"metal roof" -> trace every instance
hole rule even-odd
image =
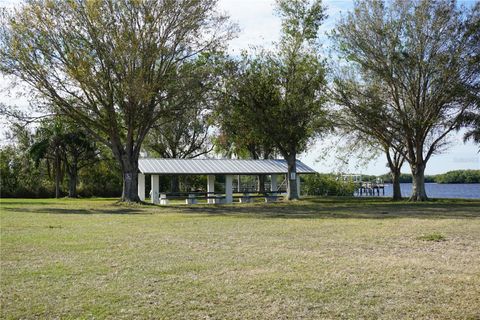
[[[243,175],[256,174],[287,174],[287,161],[278,159],[264,160],[217,159],[168,159],[146,158],[141,158],[139,161],[139,169],[142,174],[162,174],[167,175],[171,174],[180,175],[186,174],[191,175],[230,174],[239,174]],[[317,172],[301,162],[297,160],[297,173],[302,174],[312,174]]]

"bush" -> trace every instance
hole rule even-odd
[[[317,195],[326,196],[330,195],[335,196],[354,196],[355,187],[354,183],[350,181],[343,181],[338,179],[338,177],[332,174],[316,174],[307,176],[303,179],[302,188],[302,194],[311,195]]]
[[[83,168],[79,173],[79,177],[78,194],[82,197],[90,197],[94,196],[101,197],[120,197],[122,193],[123,181],[120,169],[118,163],[114,160],[102,160],[87,168]]]

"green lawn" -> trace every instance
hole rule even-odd
[[[221,206],[181,206],[119,205],[112,199],[76,200],[53,200],[1,199],[1,318],[6,319],[123,319],[360,319],[480,319],[480,201],[445,200],[419,204],[391,202],[379,199],[310,199],[292,203],[227,205]]]

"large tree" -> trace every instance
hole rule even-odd
[[[322,93],[325,83],[325,73],[324,64],[318,54],[318,35],[319,27],[325,17],[321,1],[294,0],[296,1],[278,0],[277,5],[277,11],[282,20],[282,36],[274,51],[267,51],[257,52],[256,56],[244,58],[229,85],[226,86],[226,93],[234,99],[248,126],[242,127],[248,129],[246,133],[239,132],[252,141],[262,141],[262,145],[272,145],[286,159],[288,166],[288,199],[298,199],[298,193],[296,181],[296,159],[298,154],[306,150],[308,144],[323,125],[324,115],[324,99]]]
[[[466,19],[476,14],[465,15],[467,9],[458,7],[455,1],[430,1],[426,0],[385,2],[378,0],[363,0],[357,2],[353,11],[340,21],[333,36],[342,55],[365,81],[374,81],[380,84],[385,93],[384,108],[385,121],[391,129],[391,139],[399,141],[398,145],[406,148],[396,150],[402,153],[410,165],[413,177],[412,201],[422,201],[428,199],[425,190],[424,175],[426,164],[432,155],[443,150],[446,146],[448,134],[457,128],[463,115],[475,102],[471,97],[478,88],[479,78],[478,67],[470,63],[469,57],[475,49],[472,45],[472,35],[467,32]]]
[[[121,168],[123,175],[123,201],[139,201],[137,187],[138,159],[142,144],[151,127],[163,116],[181,110],[183,105],[203,92],[201,75],[188,62],[201,53],[223,47],[234,31],[227,18],[216,11],[217,0],[147,0],[141,1],[127,0],[71,1],[49,0],[29,0],[5,19],[0,34],[0,66],[3,73],[15,76],[32,86],[37,93],[111,149]]]
[[[217,105],[214,117],[219,128],[215,143],[217,152],[221,152],[230,157],[234,155],[239,158],[258,159],[270,159],[276,154],[276,148],[272,138],[262,130],[258,117],[258,111],[262,108],[268,107],[272,102],[267,100],[275,96],[275,91],[272,85],[274,81],[269,81],[268,77],[262,75],[260,71],[262,64],[261,59],[252,59],[245,52],[240,60],[224,60],[224,78],[228,79],[225,86],[225,92]],[[259,175],[257,192],[265,193],[265,175]]]
[[[299,194],[295,181],[296,175],[296,159],[298,154],[306,150],[311,139],[318,133],[327,127],[324,105],[325,99],[324,91],[325,87],[325,70],[324,63],[319,54],[319,42],[318,38],[319,28],[326,16],[324,12],[325,10],[320,0],[311,1],[305,0],[278,0],[278,13],[282,20],[282,36],[277,48],[277,53],[270,56],[270,68],[276,73],[277,81],[274,85],[278,92],[278,103],[271,106],[266,114],[262,115],[268,119],[265,131],[273,140],[277,148],[286,160],[288,165],[288,199],[297,199]]]
[[[405,160],[403,141],[392,138],[398,133],[392,128],[390,118],[391,114],[384,102],[389,99],[384,96],[385,92],[379,84],[371,81],[363,81],[354,75],[350,74],[347,70],[343,70],[335,76],[331,93],[332,100],[341,108],[335,114],[335,123],[342,133],[358,144],[378,148],[385,155],[392,180],[393,189],[392,200],[398,200],[402,199],[400,184],[400,179],[401,169]]]
[[[145,143],[145,150],[152,152],[163,158],[192,159],[206,154],[213,149],[209,136],[210,120],[205,110],[199,109],[191,109],[178,117],[169,121],[165,124],[155,125],[150,132]]]
[[[144,148],[150,156],[150,154],[164,158],[191,159],[205,155],[213,149],[213,145],[210,141],[210,121],[209,112],[200,104],[190,107],[176,117],[171,119],[167,119],[167,123],[158,123],[153,126],[144,143]],[[179,192],[180,188],[179,177],[175,175],[170,178],[172,192]]]

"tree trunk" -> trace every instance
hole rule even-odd
[[[393,192],[392,200],[401,200],[402,198],[400,182],[400,169],[397,170],[393,169],[395,170],[391,170],[391,173]]]
[[[75,169],[73,169],[68,173],[69,177],[69,192],[68,197],[72,198],[76,198],[77,196],[77,170]]]
[[[299,199],[299,195],[298,194],[296,178],[297,178],[296,165],[296,153],[290,153],[286,158],[287,163],[288,167],[288,173],[287,182],[288,180],[287,189],[287,196],[288,200],[295,200]]]
[[[425,176],[424,178],[425,164],[423,163],[419,163],[421,164],[417,164],[411,165],[412,177],[412,194],[410,198],[410,201],[424,201],[428,200],[428,199],[425,188]]]
[[[172,177],[171,175],[171,179],[170,183],[171,187],[171,192],[176,193],[178,193],[180,191],[179,184],[179,177],[177,175],[173,175]]]
[[[56,154],[55,157],[55,198],[60,198],[61,192],[60,188],[61,180],[61,159],[59,154]]]
[[[394,149],[389,145],[384,149],[390,171],[390,174],[392,179],[392,183],[393,191],[392,200],[396,201],[397,200],[401,200],[402,198],[400,183],[401,168],[402,168],[405,158],[402,154]],[[393,151],[393,155],[390,154],[390,151]]]
[[[123,156],[121,163],[122,166],[123,184],[122,201],[127,202],[140,202],[140,199],[138,195],[138,156],[129,157]]]
[[[258,178],[258,188],[257,188],[259,193],[265,193],[265,175],[259,175]]]

